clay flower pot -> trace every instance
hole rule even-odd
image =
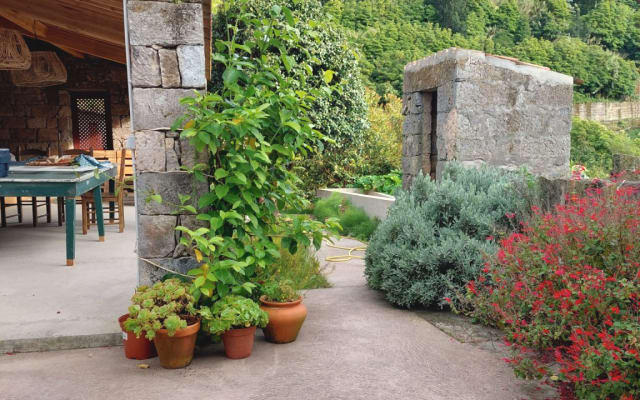
[[[127,332],[124,327],[124,323],[128,318],[130,314],[125,314],[117,318],[123,333],[123,343],[125,356],[130,359],[143,360],[158,356],[157,355],[156,350],[152,342],[144,337],[144,332],[139,339],[133,332]]]
[[[197,334],[200,328],[200,320],[183,329],[177,330],[173,336],[169,336],[167,329],[161,329],[157,331],[154,339],[154,343],[159,357],[161,366],[168,369],[173,369],[186,367],[191,363],[193,356]]]
[[[252,327],[244,328],[232,329],[222,334],[222,339],[226,356],[231,359],[240,359],[249,357],[251,355],[254,342],[254,338],[256,330],[256,326],[250,326]]]
[[[302,296],[296,301],[282,303],[278,302],[267,301],[265,296],[260,297],[261,304],[260,308],[269,314],[269,321],[267,326],[263,330],[266,340],[275,343],[287,343],[295,341],[300,330],[307,315],[307,308],[302,302]]]

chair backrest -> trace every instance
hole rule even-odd
[[[47,156],[47,152],[42,150],[36,149],[30,149],[20,150],[18,147],[18,156],[17,154],[18,161],[24,161],[30,159],[30,158]]]
[[[91,150],[77,149],[67,149],[62,151],[63,155],[86,155],[91,156],[93,155],[93,151]]]
[[[127,164],[131,161],[131,159],[126,149],[120,150],[93,150],[93,157],[99,161],[108,161],[117,166],[117,171],[115,181],[117,193],[118,191],[118,196],[123,196],[124,192],[124,185],[128,170]],[[103,191],[107,192],[109,189],[109,180],[103,186]]]

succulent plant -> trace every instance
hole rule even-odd
[[[131,299],[132,304],[129,308],[129,317],[124,324],[126,330],[135,333],[137,337],[144,335],[151,341],[156,336],[156,332],[161,329],[167,329],[169,336],[173,336],[177,330],[186,328],[189,322],[195,321],[197,317],[194,298],[189,292],[189,284],[184,283],[177,279],[168,279],[162,282],[158,282],[151,286],[139,286]]]

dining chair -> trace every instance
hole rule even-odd
[[[36,227],[40,218],[46,218],[47,223],[51,223],[51,197],[18,197],[17,202],[20,210],[23,206],[31,206],[32,210],[32,214],[33,226]],[[18,161],[25,161],[35,157],[45,157],[48,155],[46,151],[35,149],[26,149],[21,151],[18,148]],[[38,214],[38,209],[45,206],[45,214],[41,215]]]
[[[114,203],[115,208],[103,207],[103,213],[108,214],[108,218],[105,218],[105,224],[113,224],[118,223],[119,227],[119,232],[123,232],[125,227],[124,204],[125,169],[126,155],[126,149],[122,149],[117,156],[117,166],[118,164],[117,176],[115,180],[115,187],[112,192],[109,188],[109,179],[103,186],[102,199],[103,203]],[[95,199],[91,191],[81,195],[82,203],[81,209],[82,211],[82,233],[86,235],[92,224],[95,224],[96,216]]]
[[[62,155],[84,155],[93,156],[93,149],[88,150],[84,149],[66,149],[62,151]],[[58,221],[58,225],[61,226],[65,218],[64,213],[65,212],[64,207],[64,200],[62,197],[58,197],[57,200],[58,208],[57,206]],[[79,196],[76,200],[76,204],[81,204],[81,199]]]

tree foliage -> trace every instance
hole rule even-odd
[[[401,94],[404,64],[449,47],[471,48],[496,54],[512,55],[547,66],[560,72],[571,74],[584,81],[586,85],[575,87],[579,93],[590,96],[620,99],[634,94],[635,82],[638,76],[633,61],[640,58],[640,13],[637,2],[629,0],[604,0],[596,2],[591,0],[423,0],[329,0],[324,9],[348,30],[351,43],[362,53],[361,64],[366,83],[381,94],[391,91]]]

